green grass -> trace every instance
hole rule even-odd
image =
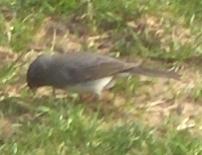
[[[3,65],[0,71],[0,115],[2,119],[7,118],[11,123],[15,133],[8,137],[3,131],[8,129],[2,129],[0,120],[0,137],[3,136],[0,147],[0,154],[3,155],[58,155],[138,155],[202,155],[202,136],[200,132],[189,129],[178,131],[177,126],[181,121],[174,112],[159,125],[153,126],[143,119],[143,115],[147,112],[144,108],[138,108],[142,103],[137,99],[142,89],[148,85],[151,86],[156,82],[147,81],[141,84],[138,78],[127,79],[119,80],[116,86],[111,91],[124,97],[124,105],[119,107],[114,106],[115,101],[111,99],[109,104],[98,100],[94,103],[86,103],[74,97],[60,99],[52,97],[36,97],[24,87],[20,90],[18,97],[11,97],[9,91],[6,92],[8,86],[22,85],[21,80],[21,65],[25,61],[15,64],[11,63]],[[75,0],[34,0],[30,1],[16,0],[0,0],[0,11],[2,6],[7,8],[9,12],[3,12],[0,15],[0,46],[5,46],[10,48],[19,55],[26,52],[33,40],[33,38],[46,18],[51,17],[65,23],[68,22],[73,25],[74,31],[78,31],[75,23],[79,25],[89,33],[86,35],[101,35],[106,32],[113,45],[109,52],[122,56],[139,57],[145,60],[152,59],[156,59],[167,62],[172,62],[170,66],[181,63],[194,56],[200,56],[202,47],[201,45],[202,37],[201,32],[202,4],[199,0],[190,1],[176,0],[178,1],[164,0],[91,0],[87,1]],[[202,95],[200,87],[197,87],[189,97],[190,100],[200,100]],[[144,95],[148,98],[145,102],[153,101],[147,91]],[[9,13],[13,14],[13,18],[7,20],[6,15]],[[171,97],[173,102],[180,95],[176,94]],[[127,119],[131,111],[137,114]],[[137,27],[130,26],[130,22],[135,23]],[[152,26],[148,21],[153,22],[157,25]],[[11,32],[11,40],[7,37]],[[10,32],[7,28],[8,24],[10,25]],[[79,36],[79,32],[73,35]],[[183,43],[187,39],[191,41]]]
[[[139,122],[121,122],[112,124],[108,117],[108,121],[104,119],[108,116],[100,115],[100,112],[88,113],[89,109],[84,105],[81,104],[77,105],[68,100],[62,100],[46,99],[44,98],[40,104],[43,104],[38,106],[39,98],[32,103],[32,106],[37,105],[31,113],[36,117],[32,120],[19,120],[20,126],[16,132],[16,134],[12,139],[8,139],[5,143],[0,146],[0,154],[15,154],[19,155],[28,154],[35,154],[39,155],[44,154],[54,154],[52,155],[70,154],[74,155],[79,154],[90,154],[99,155],[103,154],[118,155],[128,154],[159,155],[165,154],[172,155],[174,154],[179,155],[200,154],[202,153],[201,146],[202,143],[201,138],[194,135],[188,131],[178,131],[169,127],[174,125],[173,121],[169,121],[161,126],[161,132],[155,128],[151,128]],[[17,111],[13,112],[9,115],[17,115]],[[18,101],[20,100],[15,99],[12,106]],[[17,104],[15,109],[19,108]],[[97,111],[99,111],[98,107]]]
[[[112,36],[115,40],[115,43],[118,47],[117,51],[123,53],[133,53],[137,55],[142,55],[145,57],[180,60],[189,57],[193,54],[198,54],[197,47],[193,47],[192,43],[183,45],[175,40],[168,40],[167,44],[170,48],[167,52],[162,48],[159,39],[154,36],[153,32],[149,32],[145,31],[140,34],[136,31],[132,30],[126,26],[128,21],[135,21],[147,14],[155,15],[160,20],[165,20],[160,28],[166,29],[168,32],[164,35],[171,35],[172,26],[183,26],[186,28],[190,28],[193,35],[200,36],[195,42],[200,42],[201,40],[200,20],[200,9],[201,3],[197,1],[190,2],[192,7],[189,9],[189,2],[184,3],[181,1],[171,2],[173,1],[165,0],[160,2],[155,0],[151,1],[128,0],[124,1],[120,0],[116,1],[98,1],[98,0],[86,2],[73,0],[66,2],[62,0],[58,3],[58,1],[48,1],[50,0],[42,1],[36,0],[31,2],[15,1],[3,1],[2,3],[9,7],[12,12],[16,13],[16,17],[13,21],[13,26],[11,46],[15,51],[23,50],[32,39],[32,35],[42,19],[47,16],[66,17],[71,16],[69,15],[80,16],[85,13],[88,18],[83,18],[84,22],[91,23],[90,26],[96,27],[97,31],[113,31]],[[190,20],[191,26],[187,25],[187,20]],[[3,38],[1,42],[5,42],[6,38]],[[4,28],[0,29],[3,34]],[[162,10],[166,13],[161,14]]]

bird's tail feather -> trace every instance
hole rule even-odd
[[[129,70],[130,73],[134,74],[138,74],[148,76],[156,77],[169,78],[177,80],[180,80],[180,75],[177,73],[173,71],[165,71],[154,69],[146,68],[138,66],[139,67],[134,67]]]

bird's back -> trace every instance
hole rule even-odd
[[[132,68],[132,65],[123,62],[114,58],[113,58],[106,56],[90,53],[69,53],[65,54],[60,54],[52,55],[49,67],[49,71],[51,80],[56,86],[61,87],[67,85],[73,85],[79,83],[81,83],[87,81],[95,80],[106,77],[122,72],[127,69]]]

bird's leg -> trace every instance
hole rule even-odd
[[[52,96],[56,97],[56,90],[53,86],[52,89]]]
[[[98,100],[102,99],[101,98],[101,96],[96,94],[84,93],[86,94],[83,93],[81,94],[80,95],[80,99],[85,101],[90,102]]]

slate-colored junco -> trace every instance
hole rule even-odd
[[[179,79],[180,76],[176,72],[163,71],[141,67],[141,66],[134,63],[129,63],[107,56],[91,53],[87,53],[81,52],[83,53],[70,53],[49,55],[47,54],[43,54],[38,57],[33,61],[29,67],[27,74],[27,83],[30,88],[36,88],[44,86],[51,86],[56,88],[67,89],[73,90],[77,92],[88,92],[93,93],[99,96],[101,95],[103,88],[104,90],[114,78],[119,75],[124,73],[135,74],[139,74],[149,76],[162,77],[175,79]]]

